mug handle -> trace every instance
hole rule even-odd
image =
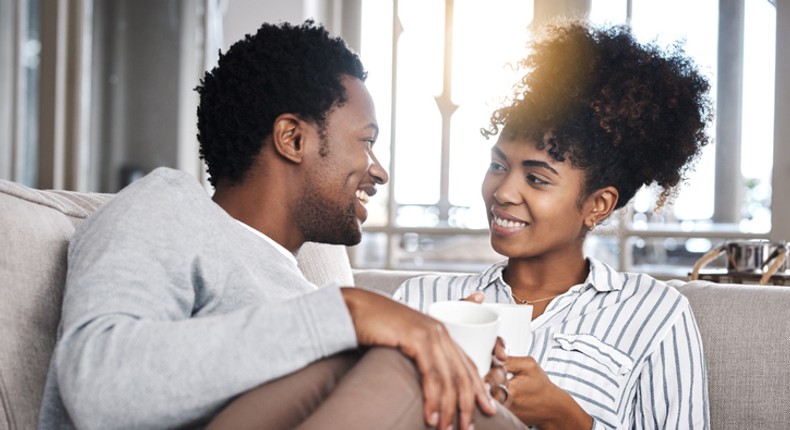
[[[720,256],[726,249],[724,244],[712,249],[702,256],[695,264],[689,277],[689,280],[692,281],[699,279],[699,273],[700,269],[716,258]]]

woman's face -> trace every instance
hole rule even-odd
[[[482,193],[487,208],[491,234],[491,244],[497,252],[510,258],[540,258],[581,252],[585,231],[585,204],[580,208],[579,203],[584,179],[582,171],[572,167],[568,161],[558,162],[549,155],[547,150],[538,150],[532,140],[522,139],[511,140],[500,136],[491,153],[491,163],[483,182]]]

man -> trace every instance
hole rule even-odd
[[[200,151],[216,191],[211,199],[194,179],[176,170],[158,169],[125,189],[80,226],[69,246],[69,264],[59,339],[50,368],[40,422],[40,428],[165,428],[204,427],[216,418],[214,428],[235,428],[255,422],[276,428],[400,428],[470,426],[474,415],[480,422],[497,411],[477,373],[436,321],[382,296],[359,289],[311,285],[298,270],[293,256],[305,241],[351,245],[360,242],[360,224],[366,220],[365,203],[389,177],[371,151],[378,132],[372,101],[363,83],[366,74],[357,57],[339,40],[309,21],[300,26],[266,24],[231,47],[198,88],[201,98],[198,113]],[[363,357],[358,347],[372,347]]]

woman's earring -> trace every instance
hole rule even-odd
[[[591,226],[587,227],[588,231],[592,231],[595,228],[596,224],[594,221],[593,224]]]

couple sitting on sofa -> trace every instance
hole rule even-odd
[[[158,169],[124,189],[79,226],[69,246],[67,279],[58,341],[50,367],[39,424],[40,428],[426,428],[624,428],[647,422],[670,428],[708,428],[708,412],[705,367],[699,333],[686,298],[649,276],[620,273],[582,253],[586,233],[628,202],[639,187],[656,182],[663,190],[659,202],[665,202],[707,140],[708,85],[683,54],[637,43],[626,27],[596,29],[578,21],[548,27],[522,63],[527,72],[510,103],[494,113],[487,136],[498,135],[483,184],[494,249],[509,258],[478,275],[408,280],[395,295],[410,307],[373,292],[334,285],[315,287],[298,271],[294,255],[306,241],[348,245],[359,243],[366,202],[389,177],[372,152],[378,128],[362,64],[340,39],[330,37],[323,28],[308,21],[300,26],[264,24],[257,33],[233,44],[199,86],[199,148],[215,191],[211,198],[194,178],[174,170]],[[533,344],[530,357],[507,357],[500,343],[492,358],[496,364],[483,380],[439,323],[418,311],[431,301],[450,299],[533,304]]]

